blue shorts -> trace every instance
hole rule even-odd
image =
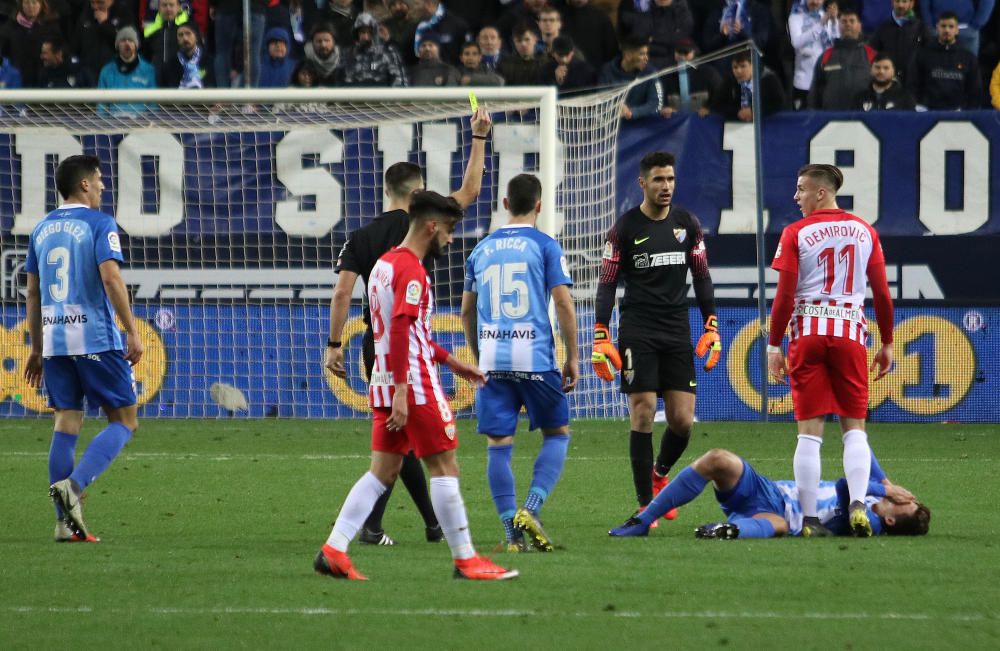
[[[775,483],[770,479],[758,473],[747,461],[743,459],[743,472],[735,487],[725,492],[716,491],[716,498],[727,517],[730,521],[739,518],[748,518],[760,513],[771,513],[782,517],[785,512],[785,504]]]
[[[118,350],[111,350],[100,353],[83,355],[50,357],[43,360],[43,378],[49,397],[49,406],[56,409],[83,410],[83,399],[85,395],[90,407],[118,408],[133,405],[137,403],[134,374],[131,365],[125,360],[123,352]]]
[[[479,433],[494,436],[512,436],[516,433],[518,416],[522,406],[526,408],[529,419],[529,429],[553,429],[569,425],[568,399],[562,389],[562,375],[557,371],[539,372],[489,371],[487,383],[477,392],[476,409]]]

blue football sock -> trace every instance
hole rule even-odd
[[[48,459],[49,481],[50,485],[67,478],[73,472],[75,459],[75,449],[78,436],[56,431],[53,435]],[[55,506],[57,518],[62,518],[63,515],[59,506]]]
[[[487,447],[487,477],[490,490],[497,512],[507,530],[507,521],[512,519],[516,511],[517,506],[513,471],[511,466],[512,452],[512,445],[502,445]],[[512,522],[507,532],[509,540],[513,526]]]
[[[769,538],[774,537],[775,533],[774,525],[769,520],[756,518],[739,518],[730,522],[739,528],[739,538]]]
[[[559,479],[565,462],[570,434],[544,436],[541,448],[534,464],[533,475],[528,497],[525,502],[525,508],[533,513],[538,513],[547,496],[551,493]]]
[[[644,511],[637,516],[643,523],[648,525],[654,522],[671,509],[688,503],[697,497],[703,490],[709,480],[705,479],[689,466],[683,469],[649,504]]]
[[[82,491],[106,470],[131,437],[132,433],[126,426],[120,423],[111,423],[90,442],[79,463],[69,477]]]

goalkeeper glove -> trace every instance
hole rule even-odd
[[[704,325],[705,331],[700,338],[694,351],[700,358],[708,354],[703,370],[708,371],[715,367],[719,360],[721,355],[722,346],[720,336],[718,332],[717,317],[711,314]]]
[[[611,342],[609,330],[606,325],[597,324],[595,328],[592,357],[592,364],[598,377],[609,382],[614,381],[614,371],[620,369],[622,365],[619,353]]]

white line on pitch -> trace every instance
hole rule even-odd
[[[882,620],[975,622],[988,621],[1000,621],[1000,613],[977,613],[950,615],[931,613],[804,613],[761,611],[658,611],[651,613],[632,611],[573,611],[567,612],[524,609],[445,609],[328,608],[318,607],[296,608],[236,607],[214,608],[166,607],[122,608],[7,606],[3,610],[20,614],[81,613],[132,614],[143,612],[153,615],[173,615],[188,616],[211,615],[369,616],[452,617],[458,616],[492,618],[502,618],[516,616],[571,617],[586,618],[603,615],[618,618],[665,617],[675,619],[765,619],[780,620],[789,619],[878,621]]]

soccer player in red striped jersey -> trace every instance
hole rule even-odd
[[[877,232],[866,221],[837,207],[836,194],[844,182],[842,172],[834,165],[808,164],[799,170],[795,198],[804,218],[784,228],[772,265],[781,274],[772,308],[768,352],[768,375],[785,383],[789,377],[799,435],[792,465],[804,517],[803,532],[805,536],[829,535],[817,517],[816,497],[821,475],[820,449],[826,415],[837,414],[843,434],[843,465],[850,495],[849,519],[853,535],[872,536],[872,528],[865,511],[864,497],[869,478],[871,453],[865,428],[868,399],[868,371],[878,369],[877,380],[888,374],[893,362],[893,307],[887,283],[884,257]],[[863,303],[870,283],[882,344],[869,370],[866,349],[868,333]],[[791,320],[788,363],[780,345]]]
[[[458,483],[456,422],[440,381],[437,364],[446,364],[455,374],[479,386],[487,378],[479,368],[460,360],[432,340],[431,323],[434,301],[430,278],[421,261],[429,254],[438,255],[452,242],[454,227],[464,214],[455,199],[427,191],[414,194],[409,211],[409,229],[402,243],[382,256],[373,268],[367,285],[374,340],[375,360],[370,380],[369,398],[373,413],[371,469],[355,483],[342,507],[327,541],[314,560],[314,569],[322,575],[364,581],[345,552],[379,498],[398,475],[405,455],[412,449],[431,474],[430,487],[431,502],[453,556],[456,578],[498,580],[517,577],[517,570],[507,570],[478,555],[472,545],[467,516]]]

